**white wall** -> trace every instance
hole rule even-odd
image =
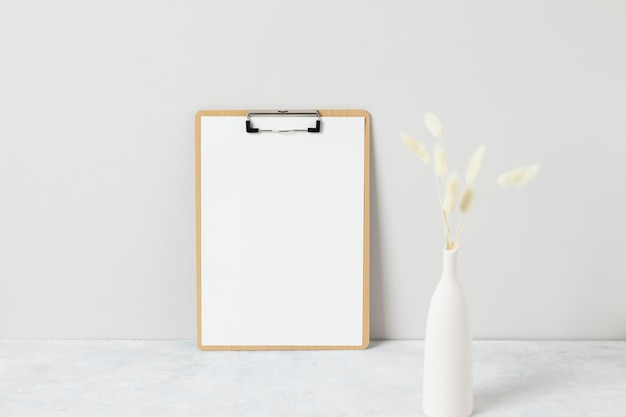
[[[444,120],[451,161],[459,168],[479,143],[488,144],[484,180],[520,163],[542,162],[540,177],[525,189],[506,191],[495,189],[482,201],[465,232],[460,255],[460,270],[469,295],[476,338],[626,339],[626,289],[624,245],[626,204],[622,189],[624,155],[626,147],[626,2],[622,1],[338,1],[296,2],[284,0],[250,1],[16,1],[0,1],[0,338],[195,338],[195,273],[193,117],[198,109],[263,108],[363,108],[371,112],[373,125],[372,200],[372,338],[422,338],[428,302],[439,276],[442,239],[431,174],[403,148],[397,133],[406,129],[431,145],[420,115],[432,109]]]

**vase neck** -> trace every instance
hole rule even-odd
[[[444,248],[443,255],[442,280],[449,280],[447,279],[457,280],[457,258],[458,248],[453,249],[449,250]]]

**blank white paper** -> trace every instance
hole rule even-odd
[[[201,345],[248,345],[357,346],[362,344],[363,312],[364,183],[364,135],[365,121],[363,117],[322,117],[322,131],[318,133],[246,133],[244,117],[202,117],[201,125]],[[255,127],[289,128],[297,119],[282,117],[264,117],[253,120]],[[299,124],[311,124],[311,119],[304,118]]]

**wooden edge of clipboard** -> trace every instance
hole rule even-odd
[[[249,110],[201,110],[195,114],[195,168],[196,190],[196,291],[197,313],[197,345],[202,351],[246,350],[250,351],[261,350],[360,350],[368,348],[370,341],[370,113],[364,110],[319,110],[320,117],[364,117],[365,121],[364,138],[364,213],[363,256],[363,313],[362,344],[353,346],[325,346],[317,345],[311,346],[289,345],[285,346],[271,345],[247,345],[241,346],[219,345],[202,345],[201,336],[202,329],[201,324],[201,174],[201,117],[232,116],[246,116]]]

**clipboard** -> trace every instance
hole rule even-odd
[[[198,347],[203,350],[300,350],[365,349],[369,343],[369,285],[370,115],[364,110],[280,110],[273,111],[207,110],[197,112],[195,118],[197,296]]]

